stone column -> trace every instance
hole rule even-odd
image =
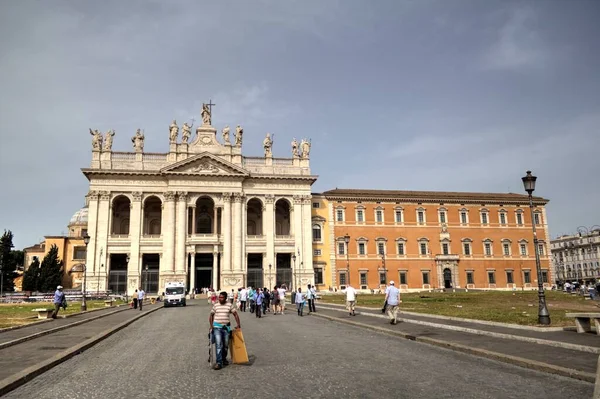
[[[234,193],[233,202],[233,214],[232,218],[233,230],[233,267],[234,271],[238,272],[242,270],[242,231],[241,227],[242,207],[242,202],[243,198],[240,193]]]
[[[314,272],[313,268],[312,239],[312,217],[311,213],[312,199],[311,195],[307,195],[303,197],[303,203],[302,207],[303,211],[302,217],[303,231],[303,235],[302,239],[303,245],[301,249],[303,252],[303,264],[304,268],[301,273],[304,273],[304,278],[309,279],[313,285]]]
[[[294,230],[294,237],[295,247],[294,252],[297,256],[295,270],[293,270],[294,274],[295,272],[298,277],[301,272],[301,263],[306,261],[304,254],[303,245],[303,231],[302,204],[303,200],[301,195],[294,195],[293,198],[294,209],[293,210],[293,217],[295,229]],[[299,287],[293,287],[296,289]]]
[[[223,193],[223,216],[222,220],[223,244],[223,256],[222,269],[232,271],[231,242],[231,224],[232,220],[231,213],[231,193]]]
[[[218,262],[218,253],[215,248],[213,251],[213,268],[212,283],[212,287],[215,291],[219,289],[219,283]]]
[[[265,197],[265,206],[263,206],[263,233],[266,237],[266,268],[271,263],[273,273],[276,273],[276,265],[274,253],[274,239],[275,235],[274,212],[274,195],[268,193]]]
[[[95,270],[97,290],[106,290],[107,261],[106,263],[108,237],[110,233],[109,230],[109,223],[112,217],[110,204],[111,198],[110,192],[106,191],[101,191],[98,212],[97,237],[95,252]],[[102,267],[103,264],[106,267]]]
[[[196,206],[195,204],[191,206],[192,210],[192,235],[196,234],[196,222],[197,224],[196,217]]]
[[[187,192],[178,192],[178,194],[176,224],[175,223],[176,237],[175,262],[175,272],[179,275],[186,275],[186,251],[185,244],[186,246],[187,216]]]
[[[141,231],[143,222],[142,213],[143,213],[141,200],[142,196],[142,192],[133,192],[132,195],[133,199],[130,220],[130,238],[131,242],[129,263],[127,267],[127,276],[128,280],[127,289],[130,294],[136,289],[137,283],[140,277],[138,268],[140,251],[140,247]],[[128,283],[132,280],[132,284]]]
[[[195,280],[196,275],[195,264],[195,252],[191,252],[190,255],[191,258],[190,263],[190,285],[189,289],[191,294],[192,292],[191,290],[197,288],[195,287],[196,283]]]
[[[213,234],[216,235],[217,233],[217,221],[218,209],[215,205],[214,207],[213,224]]]
[[[163,244],[163,253],[160,271],[161,273],[173,273],[174,271],[175,232],[175,192],[165,192],[165,203],[162,222]]]
[[[87,247],[86,258],[86,285],[89,277],[96,275],[96,266],[95,262],[96,258],[97,243],[98,235],[97,237],[98,222],[99,200],[98,202],[99,194],[97,191],[91,191],[87,194],[88,208],[88,234],[90,237],[90,241]],[[87,288],[89,290],[89,284]]]

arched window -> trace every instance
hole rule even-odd
[[[313,241],[318,242],[322,241],[321,240],[321,226],[317,224],[316,224],[312,226],[313,237]]]

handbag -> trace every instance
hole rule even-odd
[[[387,299],[384,303],[383,308],[382,306],[381,312],[384,313],[386,312],[387,304]]]

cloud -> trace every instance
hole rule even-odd
[[[495,42],[488,48],[483,57],[483,68],[488,69],[515,70],[541,66],[547,56],[545,49],[545,44],[535,27],[535,14],[533,10],[529,8],[519,8],[511,11],[509,18],[498,31]]]

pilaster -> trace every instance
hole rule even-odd
[[[212,288],[215,290],[219,290],[219,283],[218,262],[218,251],[216,247],[215,247],[213,251],[213,265],[212,284]]]
[[[276,265],[274,253],[274,239],[275,235],[274,214],[274,195],[268,193],[265,197],[265,205],[263,208],[263,233],[266,237],[266,258],[267,268],[270,263],[273,271],[276,275]]]
[[[170,273],[174,272],[174,262],[175,240],[175,192],[166,192],[165,194],[164,211],[162,217],[163,248],[163,254],[160,267],[160,273]]]
[[[195,278],[196,278],[195,253],[196,252],[192,252],[188,255],[190,255],[190,285],[189,289],[191,294],[193,291],[191,290],[195,290],[196,286]]]
[[[86,250],[86,279],[95,275],[95,265],[97,242],[98,236],[97,231],[98,227],[99,197],[99,193],[96,191],[91,191],[87,194],[88,206],[88,234],[91,238]],[[86,289],[90,290],[87,286]]]
[[[130,239],[131,241],[129,257],[130,257],[127,269],[128,282],[130,278],[140,278],[140,270],[138,269],[140,250],[140,239],[142,228],[142,192],[133,192],[132,195],[133,201],[131,205],[130,226]],[[128,292],[135,290],[136,286],[132,287],[128,283]]]
[[[311,195],[307,195],[302,197],[302,240],[303,244],[302,248],[303,252],[303,270],[300,271],[303,273],[302,281],[302,285],[313,284],[314,276],[312,249],[312,223],[311,208],[312,204]]]
[[[303,233],[302,212],[303,214],[302,206],[302,195],[293,195],[293,211],[294,237],[295,247],[294,252],[297,256],[295,268],[293,271],[298,277],[301,270],[301,262],[306,262],[303,246]],[[296,289],[298,287],[293,287]]]
[[[241,193],[234,193],[233,200],[233,214],[232,218],[233,224],[233,267],[234,271],[239,272],[242,270],[242,232],[241,225],[242,209],[242,205],[243,197]]]
[[[98,213],[97,236],[95,252],[94,273],[96,277],[96,290],[106,290],[106,266],[107,247],[110,223],[109,222],[111,218],[110,207],[111,194],[107,191],[100,191],[100,196],[99,200]]]
[[[186,251],[185,244],[186,246],[187,218],[187,192],[178,192],[177,208],[176,225],[175,223],[176,231],[175,269],[177,275],[185,274],[187,265],[186,258]]]
[[[231,193],[222,193],[223,201],[223,210],[222,225],[223,247],[223,256],[222,271],[232,271],[232,260],[231,251],[232,247],[231,232],[231,225],[232,221],[231,212]]]

